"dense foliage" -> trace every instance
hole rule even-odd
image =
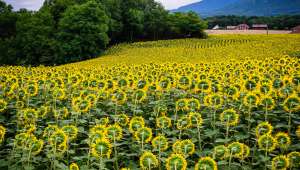
[[[216,25],[218,25],[225,28],[226,26],[233,25],[237,25],[245,23],[251,26],[254,24],[267,24],[269,28],[269,29],[280,30],[290,29],[299,25],[300,25],[300,15],[289,15],[269,16],[241,16],[230,15],[226,16],[219,16],[209,17],[205,19],[208,23],[208,28],[210,29],[214,27]]]
[[[206,23],[199,18],[195,13],[178,13],[172,14],[165,10],[162,5],[152,0],[46,0],[40,10],[35,12],[22,9],[14,13],[11,6],[6,5],[2,0],[0,0],[0,64],[20,65],[50,65],[78,61],[97,56],[103,52],[108,45],[126,41],[147,40],[165,39],[191,37],[196,37],[201,38],[206,36],[203,31],[206,27]]]
[[[297,170],[300,166],[300,116],[300,58],[284,55],[293,51],[299,51],[300,35],[277,35],[231,36],[215,36],[206,40],[190,39],[148,42],[119,45],[110,49],[106,55],[97,59],[54,67],[30,67],[10,66],[0,67],[0,169],[37,170],[41,169],[58,170],[117,169],[128,170],[185,170],[189,169],[202,170],[250,170],[254,169],[277,170]],[[145,56],[150,60],[144,60]]]

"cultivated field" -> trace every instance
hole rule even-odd
[[[122,44],[113,47],[104,55],[96,59],[55,67],[0,67],[0,169],[67,169],[76,170],[80,169],[165,170],[224,170],[283,169],[297,170],[300,166],[300,97],[300,35],[214,35],[205,40],[188,39]]]
[[[251,34],[249,35],[254,34],[289,34],[293,31],[285,30],[267,30],[269,31],[265,30],[206,30],[205,32],[209,34],[210,35],[215,35],[232,34]]]

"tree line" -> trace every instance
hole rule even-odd
[[[25,9],[14,11],[11,5],[6,4],[3,0],[0,0],[0,65],[55,65],[84,60],[98,56],[110,45],[122,42],[130,42],[140,40],[150,40],[193,37],[197,37],[202,38],[206,36],[204,30],[207,26],[206,22],[201,19],[195,12],[181,13],[171,13],[164,9],[162,5],[152,0],[46,0],[41,8],[37,11],[29,11]]]
[[[242,24],[249,24],[247,25],[251,26],[254,24],[268,24],[269,29],[280,30],[287,30],[299,25],[300,25],[300,15],[290,15],[270,16],[241,16],[230,15],[226,16],[219,16],[209,17],[204,20],[206,20],[208,24],[208,28],[211,29],[216,25],[218,25],[222,27],[224,27],[232,25],[232,26]]]

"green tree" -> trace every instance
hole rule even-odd
[[[60,41],[62,52],[63,52],[60,58],[60,62],[64,62],[77,61],[87,59],[99,55],[106,47],[109,41],[109,38],[107,34],[108,28],[108,18],[106,14],[102,5],[94,1],[89,1],[81,5],[75,5],[67,9],[59,23],[58,31],[58,40]]]
[[[14,45],[16,49],[16,56],[18,64],[29,64],[33,65],[40,64],[49,64],[55,62],[56,56],[58,53],[56,40],[54,38],[54,21],[49,11],[44,10],[36,13],[28,12],[24,11],[19,14],[16,29],[17,27],[17,32]]]

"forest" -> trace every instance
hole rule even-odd
[[[206,22],[201,19],[195,12],[181,13],[171,13],[164,9],[162,5],[152,0],[46,0],[41,8],[37,11],[29,11],[25,9],[14,11],[11,5],[6,4],[4,1],[0,0],[0,61],[1,65],[57,65],[89,59],[101,55],[108,46],[118,43],[125,42],[193,37],[202,38],[206,37],[204,30],[207,26]]]

